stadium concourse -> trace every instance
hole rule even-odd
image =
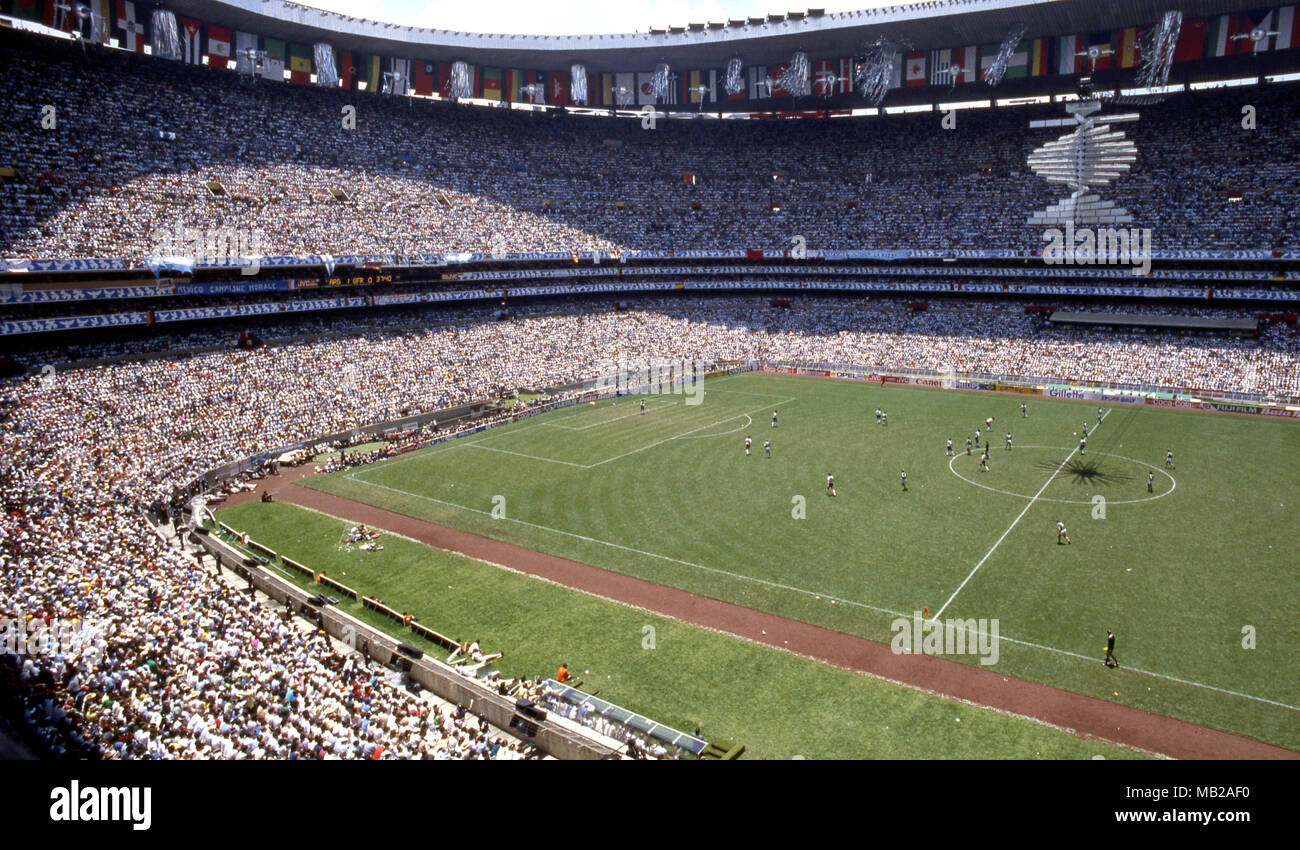
[[[516,388],[541,388],[592,376],[606,357],[653,358],[667,352],[703,360],[851,361],[892,367],[961,369],[1300,394],[1300,346],[1294,333],[1278,330],[1250,343],[1156,333],[1090,338],[1068,330],[1042,330],[1012,304],[952,305],[918,315],[896,302],[801,301],[789,312],[758,308],[753,300],[645,300],[630,310],[566,305],[527,308],[510,321],[493,321],[487,310],[442,315],[447,325],[429,326],[429,315],[412,315],[399,327],[392,316],[351,324],[352,335],[245,350],[230,350],[61,370],[50,384],[36,376],[6,380],[0,400],[0,499],[0,618],[84,619],[110,627],[106,653],[96,666],[84,658],[3,659],[4,675],[18,678],[22,716],[51,752],[126,758],[179,757],[526,757],[517,744],[493,742],[472,718],[443,716],[335,652],[324,638],[303,633],[165,545],[142,521],[148,509],[161,510],[193,477],[222,464],[312,437],[423,410],[434,410]]]
[[[802,234],[811,248],[1042,248],[1042,234],[1024,223],[1054,193],[1024,165],[1029,152],[1051,136],[1028,126],[1031,119],[1064,117],[1061,105],[962,111],[956,131],[940,131],[935,115],[900,115],[881,120],[722,122],[661,121],[652,132],[635,121],[546,116],[302,86],[266,85],[204,68],[92,47],[89,63],[75,45],[6,32],[0,54],[0,89],[6,102],[54,106],[57,125],[34,133],[23,120],[0,127],[0,147],[17,173],[0,188],[0,252],[13,258],[144,257],[159,253],[158,234],[184,228],[241,228],[258,235],[262,254],[732,249],[789,247],[792,234]],[[1107,192],[1152,230],[1153,249],[1296,247],[1300,218],[1292,200],[1300,142],[1300,102],[1290,84],[1180,94],[1140,108],[1141,120],[1124,126],[1142,162]],[[1248,138],[1240,128],[1241,106],[1254,106],[1259,124]],[[357,107],[356,129],[341,128],[343,106]],[[219,182],[226,196],[214,196],[207,181]]]

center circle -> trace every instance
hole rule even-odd
[[[1161,473],[1169,479],[1171,485],[1167,491],[1143,498],[1120,500],[1107,498],[1106,503],[1111,505],[1124,504],[1133,504],[1152,501],[1169,496],[1176,488],[1176,479],[1165,469],[1157,469],[1150,464],[1132,458],[1095,450],[1090,454],[1124,460]],[[951,457],[948,463],[949,470],[960,479],[974,486],[1004,495],[1031,500],[1035,498],[1033,494],[1024,494],[1001,489],[984,484],[964,476],[952,466],[960,453]],[[1091,505],[1092,500],[1066,499],[1038,496],[1038,501],[1068,504]],[[1069,451],[1068,447],[1038,446],[1016,446],[1014,450],[1032,450]]]

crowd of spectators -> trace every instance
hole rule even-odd
[[[56,127],[33,131],[38,115],[0,127],[0,147],[18,175],[0,184],[0,252],[14,257],[146,257],[170,252],[160,246],[186,228],[239,232],[262,254],[658,249],[787,248],[801,234],[810,248],[1042,248],[1042,233],[1026,226],[1028,215],[1060,198],[1059,192],[1027,169],[1026,156],[1060,131],[1030,129],[1030,119],[1064,117],[1059,104],[961,112],[956,130],[942,130],[935,114],[806,121],[661,121],[650,131],[635,121],[533,114],[254,80],[201,67],[91,48],[87,57],[70,45],[7,32],[0,58],[0,89],[10,103],[55,106]],[[1141,121],[1117,126],[1138,146],[1133,170],[1100,193],[1132,211],[1136,226],[1152,228],[1154,248],[1292,248],[1300,223],[1292,198],[1300,184],[1300,101],[1286,83],[1185,94],[1139,108]],[[1254,105],[1260,120],[1253,131],[1240,128],[1242,103]],[[356,129],[344,129],[341,115],[347,104],[357,108]]]
[[[447,325],[374,328],[364,334],[60,371],[48,385],[38,377],[6,381],[0,400],[0,615],[97,622],[107,642],[101,658],[60,657],[17,672],[30,697],[25,709],[34,728],[49,730],[54,752],[96,751],[116,757],[482,756],[477,730],[431,716],[420,704],[333,651],[324,637],[300,633],[142,528],[142,512],[169,499],[199,473],[240,458],[386,419],[594,377],[620,360],[629,363],[669,357],[709,362],[754,360],[865,364],[894,368],[939,369],[1300,394],[1300,340],[1292,330],[1271,327],[1258,342],[1157,332],[1103,335],[1046,327],[1013,302],[950,302],[922,312],[892,300],[810,299],[783,311],[750,299],[647,299],[626,310],[558,305],[532,307],[503,322],[469,315]],[[440,427],[432,423],[401,438],[417,441],[438,436]]]

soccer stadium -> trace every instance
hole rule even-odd
[[[0,21],[0,333],[0,755],[44,760],[227,760],[1300,759],[1300,478],[1300,11],[1219,0],[949,0],[674,21],[622,33],[529,34],[507,16],[476,31],[424,28],[274,0],[2,0]]]

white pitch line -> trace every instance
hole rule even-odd
[[[765,409],[770,405],[765,405],[761,407],[741,412],[732,416],[702,425],[685,432],[664,439],[592,464],[588,468],[593,468],[663,444],[673,440],[686,437],[698,431],[724,423]],[[796,400],[796,397],[789,397],[771,406],[776,407]]]
[[[997,540],[993,546],[976,565],[943,605],[932,617],[932,622],[937,619],[983,565],[992,555],[1057,476],[1061,470],[1080,450],[1076,446],[1057,468],[1036,494],[1032,497],[1023,510]],[[1093,433],[1098,430],[1111,411],[1107,410],[1103,415]]]
[[[911,618],[910,614],[828,594],[695,563],[587,536],[510,517],[504,517],[507,521],[584,541],[761,585],[897,617]],[[1300,712],[1300,706],[1284,703],[1207,684],[1128,666],[1124,666],[1125,671],[1199,688]],[[403,495],[490,517],[490,512],[356,478],[350,478],[364,485],[383,489]],[[1095,663],[1098,659],[1070,651],[1012,638],[999,634],[998,639],[1004,641],[1076,659]],[[979,635],[984,633],[965,628],[966,633]]]
[[[561,460],[513,451],[492,446],[484,445],[480,442],[473,442],[465,445],[485,450],[551,463],[559,464],[582,469],[591,469],[589,465],[582,464]]]
[[[543,421],[536,423],[545,426],[564,430],[580,432],[629,418],[640,414],[636,411],[632,413],[581,426],[572,426]],[[653,403],[653,409],[661,409],[665,407],[670,407],[677,404],[677,401]],[[648,405],[647,410],[651,409]]]

